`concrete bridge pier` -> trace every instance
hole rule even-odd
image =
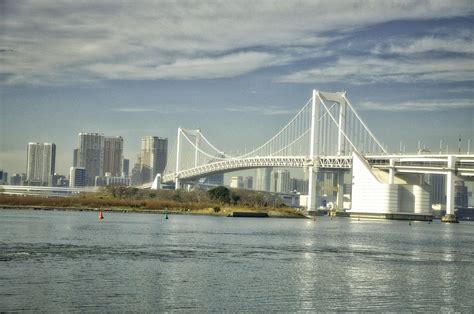
[[[442,217],[442,222],[453,223],[457,223],[458,221],[454,213],[455,201],[454,184],[455,186],[455,171],[456,157],[452,155],[449,156],[447,161],[448,171],[446,175],[446,215]]]
[[[344,170],[341,170],[337,171],[337,195],[336,199],[337,209],[339,210],[343,210],[344,207],[343,204],[344,197],[343,199],[344,191]]]

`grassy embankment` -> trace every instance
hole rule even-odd
[[[274,217],[303,217],[298,211],[284,206],[280,199],[268,193],[242,190],[228,190],[228,194],[223,197],[214,195],[208,192],[198,191],[178,191],[162,190],[158,191],[142,190],[131,187],[108,187],[97,193],[86,193],[69,197],[51,197],[29,196],[0,195],[0,207],[11,207],[49,209],[81,210],[129,211],[161,213],[165,211],[169,213],[213,215],[226,216],[235,211],[242,212],[265,212]]]

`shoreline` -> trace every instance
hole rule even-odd
[[[175,215],[203,215],[208,216],[229,217],[234,212],[268,213],[268,218],[281,218],[304,219],[309,219],[301,213],[292,213],[276,210],[253,210],[249,208],[241,207],[222,207],[222,210],[215,212],[213,208],[194,210],[184,208],[182,209],[153,209],[133,208],[123,207],[125,208],[113,207],[96,208],[94,207],[65,207],[55,206],[33,205],[16,205],[0,204],[0,209],[34,210],[45,211],[78,211],[98,212],[131,213],[162,214]]]

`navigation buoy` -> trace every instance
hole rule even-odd
[[[99,218],[100,220],[104,219],[104,217],[102,211],[100,211],[99,214]]]

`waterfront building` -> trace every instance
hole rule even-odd
[[[455,200],[454,202],[456,207],[468,207],[468,189],[466,185],[465,187],[464,181],[456,181],[455,184],[454,188]]]
[[[271,180],[270,192],[284,193],[288,193],[290,190],[290,172],[287,170],[275,170],[271,172]]]
[[[445,205],[446,203],[446,175],[442,174],[430,174],[428,178],[429,183],[431,192],[430,193],[430,200],[431,204],[438,204]]]
[[[128,178],[129,176],[129,170],[130,160],[128,159],[123,159],[122,176],[123,177],[124,177]]]
[[[136,186],[142,184],[141,169],[141,157],[139,154],[137,157],[137,161],[131,171],[131,184]]]
[[[10,185],[16,185],[18,186],[23,184],[22,180],[22,176],[20,174],[16,173],[14,173],[10,178]]]
[[[3,170],[0,170],[0,185],[4,185],[8,184],[8,173]]]
[[[292,191],[296,191],[302,194],[307,194],[308,192],[308,180],[303,179],[291,178],[290,181],[290,190]]]
[[[86,186],[87,181],[86,172],[86,168],[84,167],[71,167],[70,169],[69,182],[69,186],[72,187],[82,187]]]
[[[28,185],[47,186],[52,186],[52,175],[54,174],[55,170],[56,145],[53,143],[39,143],[29,142],[27,148],[27,175],[26,179]]]
[[[256,168],[255,186],[255,190],[262,191],[270,191],[270,182],[271,178],[272,168],[258,168],[257,170]]]
[[[111,185],[120,186],[129,186],[131,183],[131,178],[112,176],[111,173],[106,173],[105,176],[97,176],[95,179],[95,186],[107,186]]]
[[[474,181],[465,181],[464,183],[467,188],[468,198],[468,207],[474,207]]]
[[[77,148],[73,150],[73,167],[77,167],[78,165],[78,161],[79,149]]]
[[[247,176],[246,178],[245,176],[244,183],[244,188],[250,190],[254,189],[253,188],[253,176]]]
[[[224,184],[224,174],[222,173],[218,174],[217,174],[209,176],[202,178],[199,179],[199,183],[201,184],[213,186],[223,186]]]
[[[141,171],[142,183],[152,182],[157,174],[160,173],[162,174],[166,166],[167,161],[168,143],[168,139],[155,136],[144,136],[141,141]]]
[[[86,169],[86,186],[93,186],[95,183],[95,177],[103,175],[104,147],[105,138],[104,135],[96,133],[79,133],[78,167],[82,167]]]
[[[110,137],[106,136],[104,140],[104,156],[103,163],[104,161],[103,170],[104,173],[110,173],[112,177],[118,177],[122,176],[123,168],[123,138],[120,136]]]
[[[238,188],[240,189],[244,187],[243,177],[241,176],[234,176],[232,177],[231,178],[230,187],[233,188]]]

